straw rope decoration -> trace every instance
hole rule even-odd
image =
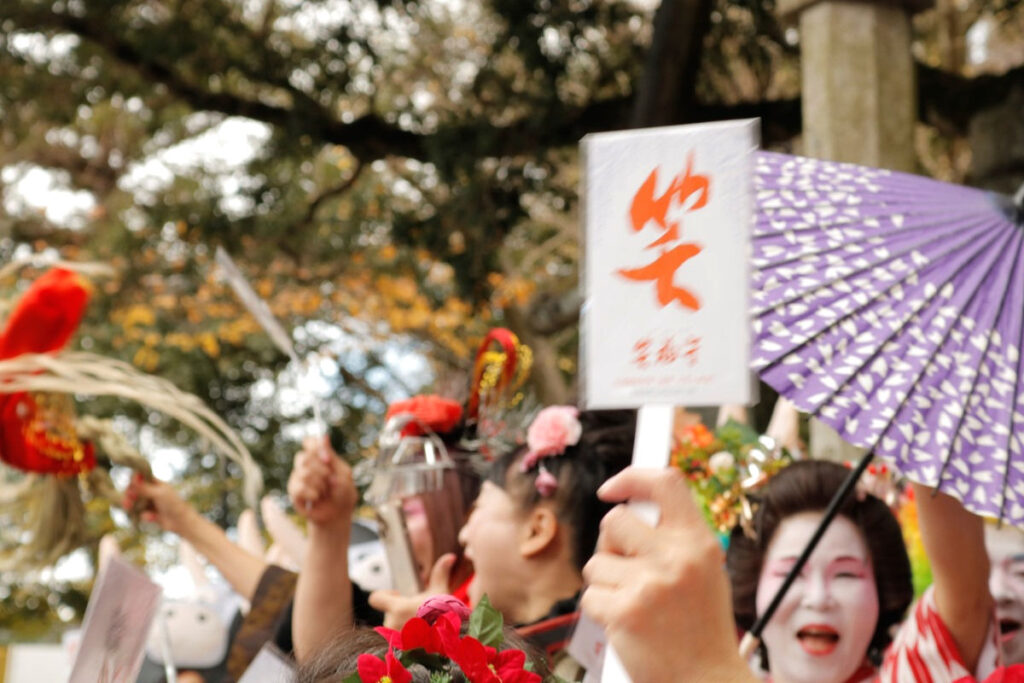
[[[0,268],[0,281],[25,265],[52,265],[58,268],[37,279],[8,316],[0,341],[0,396],[14,395],[4,413],[5,429],[23,429],[22,436],[10,435],[11,452],[0,453],[0,460],[29,472],[12,478],[0,467],[0,509],[6,523],[0,545],[0,569],[23,570],[48,566],[67,553],[96,539],[86,512],[98,501],[117,502],[121,497],[105,468],[95,466],[94,447],[99,449],[111,465],[125,466],[149,479],[153,477],[148,461],[118,433],[109,420],[75,416],[72,395],[120,397],[160,412],[190,428],[220,454],[238,465],[242,474],[242,493],[248,505],[255,507],[262,489],[262,474],[239,436],[195,395],[182,391],[167,380],[141,372],[128,363],[91,353],[60,351],[78,326],[87,285],[73,280],[68,270],[80,275],[103,276],[114,272],[106,265],[57,262],[36,256],[17,261]],[[37,451],[19,452],[18,439],[32,440]],[[53,307],[68,306],[64,318],[54,318]],[[33,306],[39,306],[38,318],[33,318]]]
[[[96,396],[115,396],[136,402],[174,418],[208,441],[214,448],[241,468],[244,480],[243,493],[248,504],[255,507],[262,488],[262,473],[238,435],[196,396],[181,390],[167,380],[141,372],[127,363],[86,352],[66,352],[56,355],[28,354],[0,361],[1,393],[12,393],[22,391],[67,393]]]

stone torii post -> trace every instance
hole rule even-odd
[[[931,0],[778,0],[778,11],[785,22],[798,23],[800,35],[802,82],[803,149],[806,156],[904,171],[914,171],[916,166],[914,139],[917,109],[915,67],[911,49],[911,15],[932,6]],[[836,432],[819,421],[812,418],[809,437],[815,457],[846,461],[859,459],[863,451],[841,440]]]

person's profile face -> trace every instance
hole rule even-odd
[[[465,548],[465,556],[473,563],[475,574],[469,589],[470,602],[475,605],[485,593],[498,610],[507,613],[510,583],[517,581],[515,572],[510,571],[519,556],[518,549],[523,522],[523,517],[511,495],[490,481],[484,483],[466,523],[459,534],[459,540]]]
[[[426,582],[433,564],[434,556],[434,545],[429,520],[423,500],[418,496],[412,496],[402,500],[402,511],[413,556],[421,581]]]
[[[767,650],[772,680],[776,683],[844,683],[865,662],[868,648],[877,626],[879,614],[879,600],[870,554],[861,532],[850,519],[840,516],[835,518],[763,632],[763,641]],[[763,614],[813,534],[822,516],[818,511],[792,515],[781,522],[770,543],[764,559],[756,597],[757,613]]]

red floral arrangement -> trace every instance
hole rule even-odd
[[[389,406],[385,416],[387,420],[397,415],[408,414],[416,418],[410,422],[402,429],[401,436],[423,436],[425,427],[438,434],[443,434],[452,430],[461,420],[463,412],[462,407],[458,402],[443,398],[437,395],[422,395],[393,403]]]
[[[453,608],[451,600],[439,604],[435,599],[428,600],[413,617],[399,630],[381,627],[375,629],[389,644],[384,658],[371,654],[361,654],[357,660],[357,671],[344,679],[342,683],[410,683],[413,679],[408,667],[419,665],[429,670],[431,683],[452,683],[463,680],[473,683],[541,683],[542,677],[529,669],[525,653],[518,649],[498,650],[503,642],[503,617],[484,597],[471,614],[463,605],[461,609]],[[462,635],[464,622],[468,622],[467,635]]]

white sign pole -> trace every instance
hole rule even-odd
[[[641,407],[638,412],[637,426],[632,463],[636,467],[662,469],[669,464],[675,407],[667,404],[649,404]],[[631,680],[614,649],[610,646],[606,648],[601,678],[602,683],[629,683]],[[630,503],[630,508],[645,521],[653,526],[657,524],[660,512],[655,503],[643,501]]]

